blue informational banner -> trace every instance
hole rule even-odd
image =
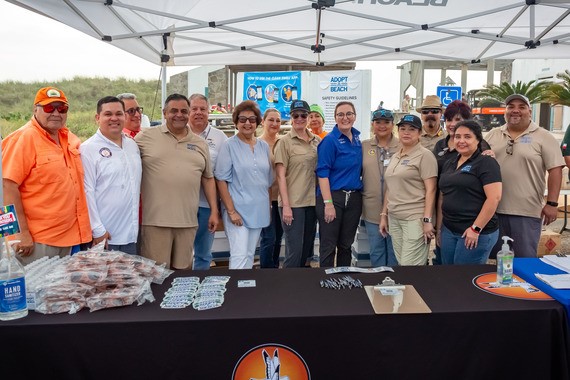
[[[292,100],[300,99],[302,95],[301,88],[301,71],[294,71],[290,72],[244,72],[244,91],[243,100],[252,100],[258,102],[262,114],[269,108],[274,108],[280,111],[282,120],[289,120],[290,106]]]
[[[446,107],[453,101],[462,99],[462,88],[459,86],[437,86],[437,94],[440,98],[443,105]]]

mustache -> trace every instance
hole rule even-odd
[[[426,121],[437,121],[436,117],[432,116],[427,116],[426,119]]]

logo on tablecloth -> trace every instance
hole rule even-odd
[[[303,358],[294,350],[286,346],[278,344],[264,344],[251,349],[241,357],[234,369],[231,380],[310,380],[310,375],[308,367]]]

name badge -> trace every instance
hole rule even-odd
[[[461,170],[461,172],[464,172],[469,173],[472,167],[472,165],[468,165],[464,166]]]

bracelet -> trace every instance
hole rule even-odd
[[[379,216],[388,216],[388,214],[383,212],[379,214],[381,215]]]
[[[232,215],[236,213],[236,211],[234,210],[232,211],[227,211],[228,215]]]
[[[553,201],[547,201],[546,204],[553,207],[558,207],[558,203]]]
[[[333,203],[333,200],[331,199],[327,199],[329,200],[323,200],[324,203]]]
[[[470,228],[474,233],[476,233],[478,236],[480,233],[480,232],[476,230],[472,225]]]

